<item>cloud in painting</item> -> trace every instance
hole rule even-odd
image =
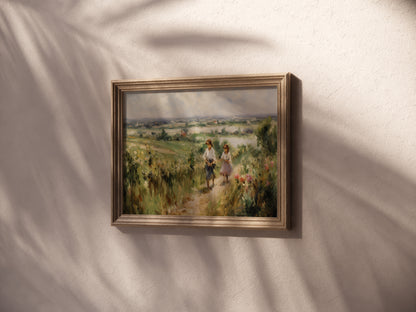
[[[157,119],[161,118],[166,119],[180,118],[207,117],[215,116],[220,117],[229,117],[247,115],[254,116],[273,115],[277,115],[277,87],[265,87],[263,88],[222,90],[170,92],[135,92],[127,93],[125,100],[125,109],[127,119]]]

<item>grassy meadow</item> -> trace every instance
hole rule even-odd
[[[125,120],[123,172],[124,176],[123,192],[124,196],[124,213],[131,214],[174,215],[248,216],[275,217],[277,208],[277,124],[276,117],[249,117],[222,119],[213,118],[162,120]],[[208,138],[212,140],[217,159],[215,186],[211,189],[206,187],[204,163],[202,156],[206,148],[205,142]],[[222,164],[220,160],[224,144],[229,144],[233,170],[228,183],[222,183],[223,179],[219,172]]]

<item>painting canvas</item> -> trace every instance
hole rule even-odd
[[[281,217],[281,210],[279,206],[282,197],[281,190],[282,160],[281,145],[281,106],[282,90],[279,84],[257,84],[240,86],[233,84],[228,87],[211,87],[203,82],[189,88],[131,88],[123,92],[120,102],[121,118],[119,162],[121,215],[151,216],[166,217],[175,217],[178,221],[208,217],[215,223],[216,218],[230,218],[234,220],[265,219],[275,219]]]
[[[125,131],[124,144],[124,213],[137,214],[226,216],[251,216],[276,217],[277,207],[277,87],[264,88],[175,92],[150,92],[129,93],[126,97],[124,127]]]

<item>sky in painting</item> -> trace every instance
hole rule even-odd
[[[266,115],[277,116],[277,87],[264,87],[266,88],[244,89],[199,91],[173,92],[127,93],[125,100],[125,117],[128,119],[163,119],[186,118],[199,117],[210,117],[214,116],[227,118],[235,116],[262,116]]]

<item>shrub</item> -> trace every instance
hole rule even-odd
[[[272,125],[272,121],[271,117],[268,117],[260,124],[255,133],[257,138],[257,146],[260,146],[266,155],[272,155],[276,153],[277,151],[277,129],[276,125]]]
[[[168,134],[165,129],[162,129],[161,133],[160,134],[156,136],[156,139],[160,141],[161,140],[165,141],[169,141],[172,140],[172,137],[168,135]]]

